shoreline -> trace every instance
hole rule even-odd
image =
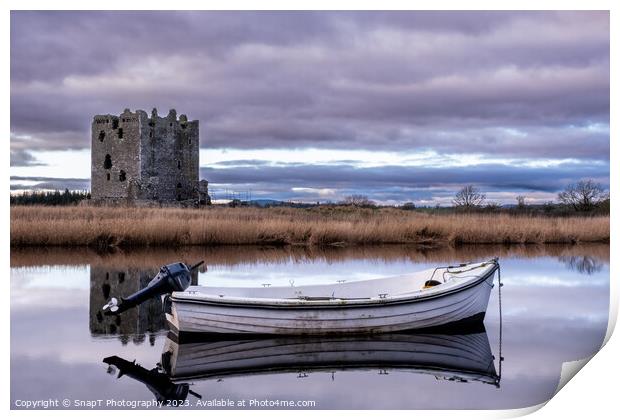
[[[10,249],[41,246],[73,246],[100,249],[115,248],[125,249],[164,246],[256,246],[331,247],[335,248],[374,245],[403,245],[436,248],[475,244],[490,245],[609,243],[610,236],[609,216],[581,216],[559,217],[471,213],[435,215],[391,208],[370,209],[354,208],[301,209],[295,208],[218,208],[196,209],[138,208],[77,206],[73,207],[12,206]]]
[[[102,266],[159,267],[163,262],[176,260],[190,262],[204,260],[206,265],[233,266],[239,264],[278,263],[291,260],[298,262],[321,260],[336,262],[354,259],[367,259],[381,261],[406,261],[414,263],[472,261],[494,256],[502,258],[514,257],[527,259],[548,256],[568,262],[577,258],[582,259],[586,256],[606,263],[610,262],[610,250],[608,244],[596,243],[583,244],[489,245],[465,245],[453,247],[430,248],[411,245],[380,245],[349,247],[286,247],[228,246],[144,247],[128,249],[112,249],[104,251],[86,247],[40,247],[35,246],[10,249],[10,267],[21,267],[47,265],[63,265],[86,264]]]

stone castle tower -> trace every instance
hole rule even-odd
[[[110,115],[95,115],[92,124],[91,155],[91,197],[95,203],[110,204],[172,203],[181,204],[206,204],[210,202],[207,189],[209,183],[205,180],[199,181],[199,120],[188,121],[186,115],[182,115],[177,119],[176,111],[171,109],[166,117],[159,117],[155,108],[149,117],[145,111],[137,110],[133,114],[128,108],[120,116]]]

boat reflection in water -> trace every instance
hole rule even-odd
[[[164,345],[161,361],[156,368],[150,371],[115,356],[106,358],[104,362],[118,367],[124,373],[146,384],[158,399],[175,400],[186,398],[189,390],[187,381],[204,380],[219,380],[223,378],[278,373],[292,373],[303,376],[313,372],[366,371],[377,371],[384,373],[399,371],[433,375],[439,380],[462,382],[479,382],[499,387],[501,374],[501,356],[498,375],[486,331],[482,323],[473,330],[469,331],[429,333],[407,333],[332,337],[328,336],[299,336],[255,339],[215,340],[196,342],[177,342],[175,335],[169,334]]]
[[[217,379],[234,376],[242,376],[269,373],[359,370],[398,370],[432,374],[440,378],[463,382],[478,381],[499,386],[499,376],[496,372],[493,357],[486,332],[481,324],[482,331],[465,334],[431,334],[409,333],[348,336],[285,337],[253,340],[234,340],[186,343],[179,343],[168,336],[165,344],[161,364],[172,380],[201,379]]]
[[[147,387],[154,395],[158,402],[168,405],[177,405],[186,400],[189,393],[201,399],[200,395],[190,390],[190,385],[186,383],[174,383],[170,379],[161,369],[159,365],[154,368],[149,370],[144,368],[135,362],[130,362],[117,356],[110,356],[102,360],[109,365],[108,373],[112,374],[115,373],[114,367],[118,370],[118,378],[125,375],[140,382],[144,383]]]

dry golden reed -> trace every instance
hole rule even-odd
[[[120,247],[143,246],[235,245],[350,245],[395,244],[526,244],[608,242],[610,237],[609,216],[560,218],[516,216],[501,214],[467,214],[433,215],[390,208],[370,209],[337,207],[304,209],[290,208],[233,208],[217,207],[202,209],[139,208],[13,206],[11,210],[11,246],[116,246]]]

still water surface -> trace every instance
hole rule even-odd
[[[245,409],[279,400],[321,409],[455,409],[520,408],[548,401],[557,387],[563,362],[585,358],[599,350],[607,328],[609,298],[609,249],[607,245],[563,247],[474,247],[423,251],[408,247],[380,247],[321,250],[300,248],[224,248],[138,251],[101,255],[88,250],[36,249],[11,252],[11,398],[13,409],[29,400],[67,399],[71,402],[102,400],[98,408],[112,408],[107,401],[149,401],[181,396],[181,405],[196,408],[199,402],[210,406],[214,400],[245,401]],[[169,338],[159,303],[155,300],[116,318],[102,317],[100,309],[110,296],[126,295],[146,285],[160,265],[177,260],[195,262],[204,258],[206,265],[194,280],[199,284],[222,285],[279,285],[333,282],[340,279],[362,279],[402,274],[448,263],[483,260],[499,255],[503,280],[501,338],[497,286],[493,291],[484,325],[463,330],[332,339],[267,339],[179,344]]]

